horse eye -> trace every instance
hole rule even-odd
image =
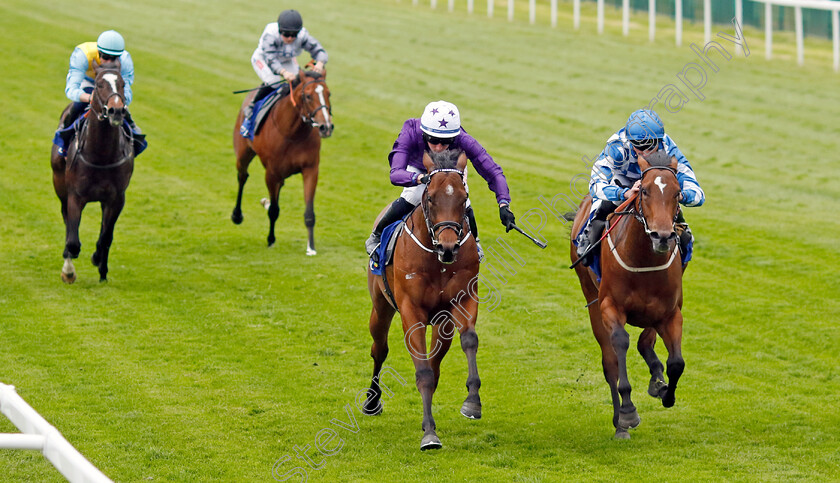
[[[641,188],[640,190],[642,195],[647,195],[648,193],[646,189],[645,188]]]

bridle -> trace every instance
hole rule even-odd
[[[439,240],[439,236],[444,230],[449,229],[455,231],[458,239],[455,245],[456,248],[462,245],[470,236],[472,232],[468,232],[464,236],[463,222],[449,221],[449,220],[440,222],[433,225],[430,220],[430,214],[427,200],[428,198],[427,194],[430,181],[426,185],[422,196],[420,205],[426,224],[427,229],[434,249],[430,249],[423,245],[421,241],[417,239],[411,231],[407,230],[412,239],[423,249],[430,253],[442,253],[442,246]],[[429,180],[437,173],[453,172],[459,174],[463,184],[463,172],[457,169],[448,168],[434,169],[429,174]]]
[[[123,106],[125,106],[126,102],[125,96],[116,91],[114,91],[103,100],[98,89],[94,85],[93,95],[91,103],[91,108],[97,116],[97,120],[102,121],[109,119],[109,115],[114,115],[116,111],[115,109],[106,107],[110,98],[117,96],[122,102]],[[93,100],[96,100],[100,108],[100,113],[93,109]],[[104,72],[114,72],[119,75],[118,71],[113,70]]]
[[[305,90],[308,85],[313,83],[320,84],[324,84],[316,87],[315,90],[320,102],[319,106],[307,113],[302,112],[298,107],[294,97],[294,92],[290,95],[293,106],[298,109],[303,122],[312,126],[313,127],[320,127],[321,125],[314,118],[320,110],[327,110],[326,116],[329,120],[331,116],[331,106],[327,104],[323,93],[326,86],[325,80],[319,78],[310,80],[304,83],[301,87],[302,100],[306,101],[307,95]],[[301,107],[305,107],[305,101]]]
[[[640,190],[635,203],[633,215],[637,220],[641,222],[647,235],[649,235],[653,232],[649,229],[642,207],[642,197],[643,193]],[[641,172],[641,179],[644,179],[645,174],[653,170],[666,170],[672,173],[677,178],[677,171],[668,166],[652,166]],[[673,218],[673,224],[675,225],[680,213],[680,207],[678,202],[677,204],[677,209]]]

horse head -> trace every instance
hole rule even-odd
[[[301,69],[299,73],[299,81],[302,86],[301,91],[301,99],[299,107],[303,121],[309,124],[313,127],[317,127],[322,138],[327,138],[331,136],[334,127],[331,116],[330,91],[325,82],[326,72],[322,74],[312,71],[308,71]]]
[[[429,180],[421,204],[433,247],[441,263],[450,264],[455,262],[463,235],[466,206],[468,196],[462,175],[468,161],[464,152],[446,149],[438,153],[424,153],[423,161],[429,176]]]
[[[96,75],[94,83],[94,89],[91,95],[91,108],[99,121],[108,120],[112,126],[117,127],[122,125],[127,113],[124,92],[125,83],[120,73],[120,63],[118,59],[106,62],[95,68]]]
[[[646,158],[639,156],[638,160],[642,175],[637,204],[637,214],[651,240],[653,250],[660,254],[666,253],[673,249],[672,243],[676,243],[677,237],[675,229],[675,223],[679,210],[679,201],[681,194],[680,184],[677,178],[677,158],[669,157],[663,149],[653,153]]]

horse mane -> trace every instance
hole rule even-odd
[[[457,169],[458,158],[463,151],[461,150],[456,150],[446,149],[440,152],[429,152],[429,155],[433,163],[435,169]]]
[[[669,166],[671,162],[671,158],[664,149],[660,149],[646,157],[645,158],[652,167],[665,167]]]
[[[322,75],[319,73],[311,70],[307,70],[303,70],[305,76],[314,79],[322,79]],[[300,83],[300,79],[296,76],[294,80],[290,83],[292,88],[296,88]]]

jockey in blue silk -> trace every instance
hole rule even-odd
[[[245,121],[250,118],[255,103],[277,89],[283,87],[282,95],[288,94],[289,84],[298,76],[299,68],[297,58],[303,50],[307,51],[315,62],[312,70],[320,74],[324,74],[324,66],[328,60],[328,54],[318,41],[304,28],[301,14],[295,10],[284,10],[279,16],[277,21],[267,24],[261,36],[257,47],[251,57],[252,66],[263,83],[258,91],[243,112]],[[250,134],[244,121],[240,129],[242,136],[246,137]]]
[[[440,152],[446,149],[452,149],[464,152],[480,176],[486,180],[490,189],[495,193],[500,212],[501,221],[508,231],[514,226],[515,218],[509,207],[511,199],[508,186],[502,169],[479,143],[461,127],[459,110],[454,104],[444,101],[434,101],[426,106],[420,119],[414,118],[406,120],[398,136],[388,157],[391,167],[390,178],[393,185],[404,187],[401,196],[391,204],[376,226],[365,244],[366,251],[370,255],[380,243],[382,231],[389,225],[405,217],[420,203],[428,178],[422,157],[426,151]],[[468,198],[466,212],[472,233],[478,244],[478,233],[474,214]],[[480,245],[478,245],[479,257],[483,256]],[[466,186],[467,173],[465,169],[464,182]]]
[[[616,209],[619,204],[638,193],[641,177],[641,171],[638,164],[638,155],[646,156],[658,150],[665,150],[669,157],[675,157],[678,162],[677,177],[681,190],[680,203],[685,206],[701,206],[705,200],[704,193],[688,161],[676,144],[665,132],[663,123],[655,111],[648,109],[640,109],[631,114],[625,127],[613,134],[607,141],[606,146],[592,167],[589,190],[593,200],[587,222],[577,237],[577,256],[582,256],[590,246],[598,241],[606,224],[606,217]],[[692,237],[686,224],[686,229],[679,239],[684,252]],[[587,266],[594,260],[591,252],[581,262]],[[685,224],[681,209],[677,222]]]
[[[126,109],[132,100],[132,92],[131,87],[134,81],[134,65],[130,54],[125,48],[125,41],[119,33],[113,30],[108,30],[100,34],[96,42],[86,42],[76,46],[70,57],[68,73],[66,79],[65,93],[67,97],[73,104],[59,129],[69,127],[84,111],[89,105],[96,75],[94,68],[107,61],[120,60],[120,73],[124,81],[124,92]],[[127,120],[135,134],[140,132],[127,110]],[[69,143],[65,142],[65,150]]]

